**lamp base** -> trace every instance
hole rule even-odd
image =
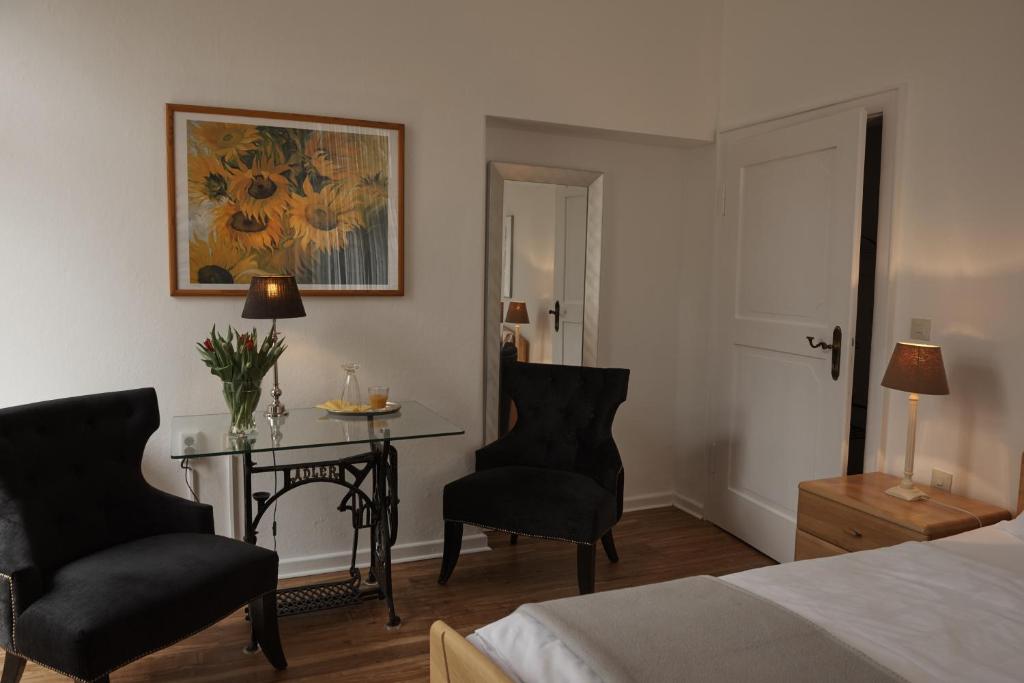
[[[928,497],[926,494],[915,487],[905,488],[898,485],[884,491],[888,494],[906,501],[912,501],[923,500]]]
[[[276,360],[273,367],[273,387],[271,394],[273,401],[268,407],[265,415],[270,418],[282,417],[288,415],[288,412],[280,400],[282,393],[279,384],[278,365]],[[272,331],[272,336],[275,342],[277,338],[276,327],[276,319]]]
[[[275,402],[268,405],[265,415],[272,418],[285,416],[288,415],[288,411],[283,404],[276,400]]]

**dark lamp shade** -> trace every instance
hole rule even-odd
[[[525,302],[510,302],[508,306],[508,310],[506,315],[505,322],[516,324],[529,324],[529,318]]]
[[[940,347],[935,345],[911,342],[898,342],[894,350],[882,381],[882,386],[911,393],[933,395],[949,395],[949,390]]]
[[[290,275],[277,275],[273,276],[253,276],[242,313],[242,318],[251,319],[279,319],[305,317],[306,315],[295,277]]]

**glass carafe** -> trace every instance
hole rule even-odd
[[[346,373],[344,379],[341,397],[342,404],[350,404],[355,407],[362,407],[364,403],[362,394],[356,373],[360,366],[356,363],[349,363],[342,366]]]

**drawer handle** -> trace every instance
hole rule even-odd
[[[862,537],[862,533],[857,530],[853,528],[850,528],[845,530],[847,534],[855,538],[859,538]]]

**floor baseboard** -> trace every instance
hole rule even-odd
[[[349,568],[351,560],[351,551],[280,559],[279,578],[289,578],[344,571]],[[397,544],[392,547],[392,560],[394,564],[427,559],[440,558],[443,550],[443,538],[435,540]],[[468,533],[463,537],[461,555],[488,551],[487,537],[482,533]],[[357,566],[361,568],[369,566],[369,548],[358,550],[357,559]]]
[[[673,491],[666,492],[628,496],[624,498],[624,511],[629,512],[664,507],[675,507],[699,519],[703,519],[703,505],[695,500]]]
[[[664,507],[669,507],[674,505],[674,498],[676,494],[670,491],[664,492],[626,496],[624,499],[624,511],[629,512]]]
[[[336,572],[347,570],[351,561],[351,551],[339,552],[280,559],[279,578],[289,578]],[[703,505],[677,492],[661,492],[624,497],[624,511],[628,512],[665,507],[675,507],[699,519],[703,519]],[[441,558],[443,548],[443,538],[425,541],[397,544],[392,549],[392,559],[395,564],[427,559]],[[464,535],[461,554],[467,554],[488,551],[487,537],[481,532]],[[363,568],[369,566],[369,548],[359,549],[356,566]]]
[[[676,492],[673,495],[673,500],[671,504],[675,507],[699,519],[704,519],[704,509],[703,504],[693,499]]]

